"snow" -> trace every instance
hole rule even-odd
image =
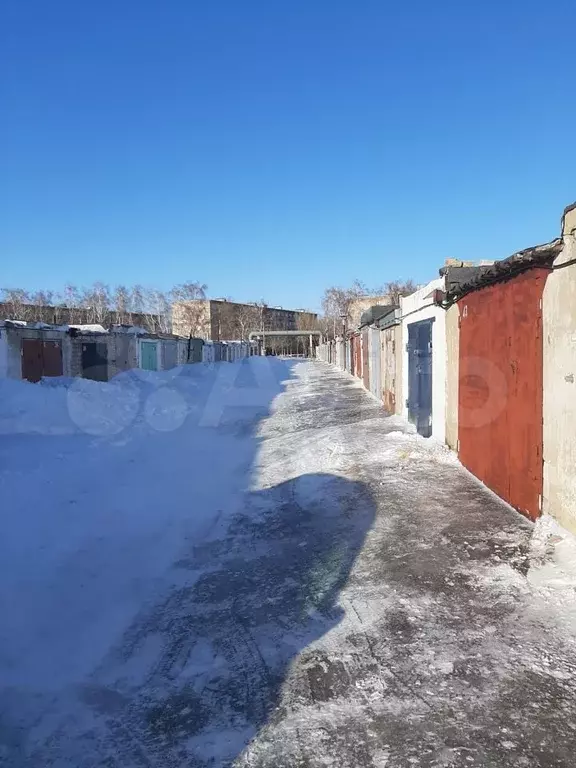
[[[139,326],[117,324],[112,326],[111,330],[116,333],[123,333],[137,335],[150,335],[150,331],[146,329]]]
[[[71,324],[67,327],[78,330],[82,333],[87,333],[104,334],[108,331],[100,324]]]
[[[4,683],[54,687],[83,679],[126,628],[142,602],[159,588],[184,539],[202,537],[220,520],[234,512],[246,482],[246,473],[255,451],[251,435],[235,434],[239,424],[220,402],[218,429],[198,426],[207,401],[223,392],[221,382],[230,383],[229,371],[242,366],[223,363],[212,367],[200,365],[163,372],[129,372],[106,384],[80,379],[51,381],[48,386],[9,380],[0,381],[0,434],[7,436],[2,442],[0,483],[3,535],[0,541],[0,595],[4,609],[0,636],[0,676]],[[280,389],[276,378],[260,376],[255,405],[266,405]],[[262,359],[253,357],[248,364],[255,370]]]
[[[320,364],[255,357],[237,363],[195,364],[163,372],[129,371],[106,384],[69,378],[41,382],[0,381],[0,617],[0,765],[67,768],[176,766],[265,768],[427,765],[573,765],[576,698],[571,683],[576,666],[572,539],[547,518],[534,527],[474,481],[445,446],[417,435],[398,417],[386,417],[380,405],[345,375]]]

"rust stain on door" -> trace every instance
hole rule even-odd
[[[395,328],[389,328],[381,331],[381,344],[382,390],[381,397],[385,410],[389,413],[394,415],[396,408],[396,359]]]
[[[543,474],[542,446],[543,442],[543,366],[541,301],[548,269],[536,268],[523,273],[511,280],[483,288],[464,297],[459,302],[461,322],[460,334],[459,413],[459,457],[463,464],[489,487],[518,510],[534,520],[540,515]]]
[[[362,371],[361,375],[363,382],[365,388],[370,391],[369,359],[370,352],[369,337],[368,330],[367,329],[362,332],[361,338],[362,354]]]
[[[38,339],[22,339],[21,354],[22,361],[21,366],[22,374],[22,378],[34,383],[38,382],[42,378],[43,372],[43,354],[42,341]]]
[[[352,358],[353,368],[352,373],[357,377],[361,377],[362,372],[361,359],[361,350],[360,346],[361,342],[359,335],[355,335],[351,337],[352,351]]]

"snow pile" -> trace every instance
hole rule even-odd
[[[64,381],[57,380],[57,386],[40,386],[28,382],[8,379],[0,379],[0,435],[4,435],[24,433],[34,433],[46,435],[70,434],[74,431],[74,427],[68,415],[66,390]]]
[[[109,332],[100,324],[71,324],[67,327],[80,331],[81,333],[92,334],[105,334]]]
[[[181,550],[217,531],[235,513],[248,484],[258,445],[253,424],[267,415],[290,368],[253,357],[237,363],[197,364],[166,372],[125,372],[108,384],[79,379],[55,381],[46,386],[8,380],[0,381],[0,482],[0,602],[4,606],[0,628],[0,677],[5,685],[25,684],[41,690],[83,679],[126,629],[143,603],[175,577],[170,570]],[[259,411],[236,407],[237,401],[257,403]]]
[[[216,426],[223,420],[230,420],[229,410],[240,406],[269,407],[270,397],[279,391],[278,362],[255,357],[236,363],[197,364],[177,367],[166,371],[152,372],[136,369],[121,373],[109,382],[105,383],[79,378],[61,377],[45,378],[39,384],[0,378],[0,434],[71,435],[81,433],[94,436],[114,436],[133,426],[139,425],[153,430],[168,431],[181,427],[190,413],[204,426]],[[246,383],[246,371],[250,372]]]
[[[116,434],[124,429],[134,421],[140,409],[138,389],[126,381],[115,383],[103,383],[77,378],[60,377],[43,379],[40,384],[33,384],[26,381],[0,380],[0,434],[72,435],[79,432],[94,435]]]
[[[550,515],[543,515],[535,524],[530,544],[530,556],[531,566],[527,575],[529,580],[533,585],[557,590],[571,590],[576,599],[576,537],[562,527]]]

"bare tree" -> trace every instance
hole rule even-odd
[[[77,287],[71,284],[67,284],[58,298],[58,304],[62,307],[66,308],[66,313],[61,313],[68,323],[73,324],[81,323],[85,314],[81,307],[82,301],[82,297],[81,293]]]
[[[81,305],[87,310],[86,317],[88,323],[97,324],[104,324],[108,321],[109,317],[111,303],[109,286],[101,282],[97,281],[93,285],[82,290]]]
[[[25,321],[32,319],[32,314],[30,304],[30,295],[23,289],[16,288],[12,289],[8,288],[2,288],[2,302],[6,307],[6,311],[7,319],[11,319]]]
[[[389,298],[391,303],[398,305],[401,297],[410,295],[417,290],[417,285],[412,279],[402,281],[393,281],[386,283],[382,292],[385,295]]]
[[[149,288],[151,289],[143,289],[143,299],[145,314],[145,327],[152,333],[169,333],[171,329],[171,308],[169,298],[165,292],[157,289]]]
[[[331,328],[328,334],[334,338],[340,331],[343,318],[348,318],[350,312],[350,308],[353,302],[361,297],[369,295],[368,288],[357,279],[349,288],[331,287],[325,290],[322,300],[322,306],[324,318],[329,321]]]
[[[89,323],[108,325],[112,323],[128,323],[137,322],[153,333],[170,333],[172,329],[172,301],[184,307],[182,319],[186,329],[186,335],[200,335],[206,324],[206,285],[191,281],[176,286],[168,292],[153,288],[146,289],[137,284],[131,287],[119,285],[112,289],[105,283],[99,281],[90,286],[80,289],[69,283],[57,296],[50,290],[38,290],[32,293],[20,288],[10,288],[0,289],[0,298],[3,305],[1,312],[7,317],[17,320],[78,324]]]
[[[236,335],[240,341],[244,341],[248,339],[250,332],[261,330],[261,311],[259,305],[255,302],[252,303],[236,305],[235,318]]]
[[[145,292],[144,288],[141,285],[137,284],[130,289],[130,303],[133,313],[138,314],[144,313],[145,309],[145,300],[144,296]]]
[[[114,288],[112,299],[112,304],[114,312],[114,319],[117,324],[129,324],[132,322],[131,309],[131,292],[125,285],[119,285]]]
[[[173,320],[179,335],[191,337],[206,335],[207,309],[205,305],[207,285],[197,282],[190,281],[173,287],[170,295],[173,305]]]
[[[359,280],[355,280],[349,288],[331,287],[325,290],[322,300],[323,317],[322,324],[328,336],[335,337],[339,334],[345,319],[347,325],[354,321],[359,310],[355,302],[364,299],[372,299],[379,300],[385,303],[398,304],[400,297],[413,293],[417,286],[412,280],[388,282],[381,287],[369,289],[366,285]],[[351,311],[354,305],[356,312]]]
[[[35,320],[41,322],[52,323],[57,321],[54,305],[54,292],[49,290],[39,290],[31,294],[30,299],[30,303],[32,306],[30,310]]]

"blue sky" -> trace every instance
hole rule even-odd
[[[516,250],[556,237],[563,207],[576,199],[576,104],[573,93],[576,53],[573,36],[576,12],[573,2],[387,2],[327,0],[170,0],[6,1],[0,26],[1,117],[0,126],[0,287],[58,288],[66,282],[142,283],[167,288],[186,279],[207,282],[210,294],[288,306],[317,307],[324,287],[360,279],[373,286],[397,278],[432,279],[446,258],[504,258]]]

